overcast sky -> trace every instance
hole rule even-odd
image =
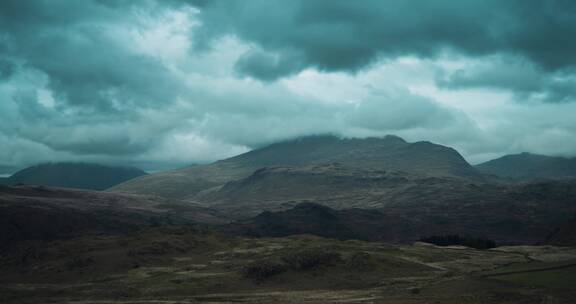
[[[472,163],[523,151],[553,155],[576,156],[576,0],[357,0],[187,0],[1,0],[0,5],[0,174],[8,174],[21,167],[41,162],[69,160],[131,165],[154,171],[225,158],[268,143],[306,135],[330,133],[351,137],[398,135],[410,141],[427,140],[455,147]]]

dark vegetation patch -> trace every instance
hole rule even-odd
[[[341,254],[335,251],[322,248],[307,248],[303,249],[293,249],[281,255],[276,259],[269,258],[255,261],[245,266],[240,269],[240,274],[245,277],[253,280],[257,282],[261,282],[271,277],[285,272],[290,270],[297,272],[310,271],[317,270],[323,267],[338,266],[342,264],[343,260]]]
[[[317,269],[323,266],[328,266],[340,264],[342,261],[341,255],[337,252],[324,249],[320,248],[309,248],[311,249],[306,249],[294,251],[288,253],[282,257],[283,262],[291,269],[297,271],[305,271],[310,270]]]
[[[270,260],[262,260],[253,262],[241,268],[240,272],[243,277],[259,282],[263,281],[271,277],[285,272],[287,268],[285,264]]]

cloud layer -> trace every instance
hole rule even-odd
[[[431,140],[457,147],[474,162],[509,152],[527,151],[568,155],[576,155],[576,124],[570,116],[576,109],[576,41],[576,3],[566,0],[532,1],[405,1],[276,0],[228,1],[144,0],[140,1],[4,0],[0,6],[0,175],[34,163],[57,160],[81,160],[140,166],[149,170],[159,170],[231,156],[271,142],[306,135],[330,133],[346,136],[378,136],[393,133],[411,140]]]
[[[576,2],[568,0],[506,0],[427,1],[409,0],[395,0],[383,2],[378,0],[355,1],[337,0],[297,0],[293,1],[273,0],[238,1],[217,0],[213,1],[190,1],[201,9],[200,17],[203,24],[198,38],[203,45],[222,35],[233,34],[260,47],[249,53],[238,62],[238,69],[247,75],[264,80],[271,80],[290,75],[310,67],[325,71],[359,71],[384,58],[411,55],[421,57],[435,57],[443,51],[450,50],[472,56],[480,56],[498,54],[512,54],[523,58],[547,70],[562,70],[576,67],[576,42],[570,38],[576,36]]]

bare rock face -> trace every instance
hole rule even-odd
[[[338,163],[351,168],[379,170],[395,170],[432,176],[452,177],[478,181],[482,179],[481,174],[466,162],[462,156],[454,149],[428,142],[409,143],[396,136],[388,136],[383,138],[345,139],[332,136],[314,136],[275,144],[234,157],[206,165],[202,165],[145,176],[129,181],[112,188],[111,191],[118,192],[153,194],[170,198],[185,199],[194,199],[197,194],[212,188],[221,186],[228,182],[247,177],[255,171],[264,167],[277,166],[305,166]]]

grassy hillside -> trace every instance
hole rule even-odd
[[[541,284],[535,281],[505,276],[494,277],[495,272],[508,271],[509,264],[521,269],[534,267],[549,268],[569,261],[576,256],[575,249],[526,247],[519,248],[511,247],[495,250],[480,250],[440,247],[423,244],[401,246],[357,241],[339,241],[308,236],[295,236],[286,238],[256,239],[230,237],[187,229],[173,229],[161,228],[120,236],[85,237],[64,241],[26,244],[7,253],[0,260],[0,302],[5,303],[282,303],[408,303],[414,304],[433,303],[540,303],[545,299],[554,303],[571,303],[576,291],[568,284]],[[562,278],[569,279],[573,277],[568,273]]]
[[[139,230],[146,227],[173,224],[181,224],[212,223],[222,221],[209,210],[187,203],[169,201],[156,197],[106,193],[91,191],[30,186],[8,187],[0,186],[0,251],[19,242],[29,240],[47,241],[86,235],[122,233]]]

